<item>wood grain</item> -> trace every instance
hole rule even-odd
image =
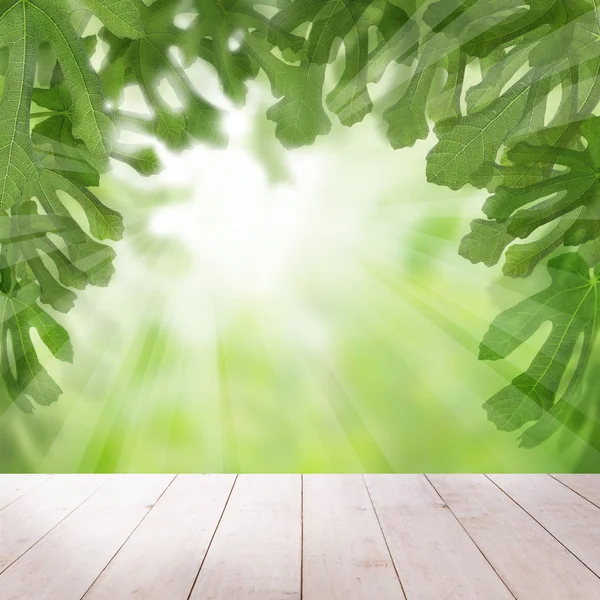
[[[233,599],[240,600],[300,600],[301,534],[301,479],[299,475],[243,475],[238,477],[225,512],[213,540],[191,596],[191,600]]]
[[[600,575],[600,509],[547,475],[494,475],[489,478],[497,485],[584,563],[598,575]]]
[[[393,563],[362,477],[358,475],[310,475],[304,477],[303,548],[303,600],[337,599],[354,600],[365,599],[396,600],[404,597]]]
[[[0,576],[0,598],[24,600],[79,600],[151,508],[173,478],[172,476],[115,475],[107,483]]]
[[[447,600],[513,600],[512,595],[431,485],[423,475],[367,475],[365,480],[408,599]]]
[[[106,475],[57,475],[38,485],[6,507],[0,514],[0,574],[52,529],[56,526],[105,483],[111,477]]]
[[[600,508],[600,475],[586,474],[566,474],[562,475],[553,475],[554,478]]]
[[[41,475],[34,474],[30,475],[0,475],[0,511],[26,493],[51,477],[50,475]]]
[[[85,600],[104,600],[111,598],[122,600],[141,598],[145,600],[186,600],[189,594],[227,501],[235,479],[234,475],[179,475],[93,585],[85,596]]]
[[[438,475],[429,478],[443,498],[516,598],[520,600],[586,600],[600,597],[600,581],[596,576],[488,479],[482,475]]]
[[[0,496],[5,504],[0,513],[0,557],[6,569],[0,575],[0,600],[190,600],[301,600],[393,600],[451,600],[595,600],[600,597],[600,528],[600,476],[472,475],[378,475],[240,476],[166,475],[57,476],[48,477],[0,477]]]

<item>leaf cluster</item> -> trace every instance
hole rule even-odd
[[[0,280],[2,373],[12,398],[24,408],[54,401],[61,392],[38,361],[29,332],[34,328],[56,357],[67,361],[73,355],[68,337],[51,312],[70,310],[78,288],[109,283],[114,251],[102,241],[121,239],[121,216],[101,203],[91,191],[114,158],[149,176],[161,168],[151,147],[129,147],[118,140],[119,132],[132,128],[177,151],[197,142],[222,145],[221,110],[207,99],[202,83],[190,76],[190,67],[199,61],[213,70],[230,102],[240,105],[245,101],[248,81],[260,75],[268,80],[275,102],[267,112],[280,142],[289,148],[310,144],[330,131],[332,118],[349,127],[371,116],[383,121],[392,148],[408,147],[434,133],[438,141],[426,160],[428,181],[456,190],[466,186],[489,190],[484,219],[475,220],[459,251],[472,262],[493,266],[504,257],[504,275],[525,278],[546,261],[553,280],[548,288],[499,316],[481,344],[480,359],[505,359],[547,321],[553,329],[528,370],[486,403],[489,418],[501,429],[513,430],[533,421],[559,420],[589,356],[597,333],[597,289],[600,257],[600,118],[594,115],[600,101],[600,5],[591,0],[0,0],[0,68],[3,93],[0,105]],[[129,87],[138,89],[148,108],[142,115],[128,110],[122,101]],[[372,89],[389,72],[394,88],[375,104]],[[73,218],[73,203],[83,208],[86,224]],[[578,360],[569,385],[572,362]],[[168,100],[167,86],[177,101]]]

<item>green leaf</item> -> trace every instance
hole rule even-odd
[[[106,27],[116,35],[123,38],[137,39],[143,36],[144,32],[143,25],[141,21],[136,0],[70,0],[74,8],[82,7],[87,9],[97,16],[99,20],[103,22]]]
[[[482,343],[481,358],[497,359],[507,356],[547,320],[554,330],[528,371],[486,404],[491,419],[505,430],[541,418],[522,441],[527,446],[545,439],[560,421],[572,427],[576,419],[569,398],[582,375],[596,335],[596,295],[600,231],[600,124],[592,115],[600,103],[600,25],[596,0],[266,0],[260,4],[251,0],[0,0],[0,298],[4,308],[2,323],[2,373],[13,398],[25,410],[54,401],[61,392],[37,360],[29,332],[32,327],[46,332],[42,338],[57,358],[69,359],[72,353],[66,332],[43,309],[44,304],[64,313],[73,306],[77,291],[88,285],[107,285],[113,271],[114,249],[101,240],[119,240],[123,234],[122,217],[99,201],[93,191],[113,157],[148,177],[161,169],[152,143],[140,148],[115,141],[124,128],[147,134],[176,151],[199,141],[219,145],[226,141],[221,129],[221,111],[205,98],[205,81],[193,82],[186,68],[200,59],[213,69],[227,97],[237,106],[245,103],[248,81],[264,75],[276,100],[267,112],[280,142],[289,149],[310,144],[331,130],[332,115],[349,127],[373,113],[384,122],[392,148],[406,147],[428,137],[432,124],[439,141],[427,158],[427,179],[455,190],[468,185],[491,190],[483,210],[488,218],[474,220],[458,251],[472,262],[495,266],[505,253],[504,275],[527,278],[547,258],[553,278],[551,287],[499,317]],[[121,106],[126,87],[139,87],[150,113],[133,115]],[[372,88],[393,65],[400,75],[377,107]],[[569,359],[583,336],[583,348],[575,374],[563,395],[560,391]],[[98,34],[83,35],[92,14],[103,24]],[[581,246],[578,254],[551,258],[562,245]],[[195,13],[188,27],[180,27],[178,17],[187,12]],[[83,209],[86,223],[72,217],[74,203]],[[108,49],[98,73],[91,65]],[[482,78],[472,75],[477,64]]]
[[[595,267],[600,264],[600,239],[595,239],[580,247],[579,252],[584,259],[591,268]]]
[[[336,114],[343,125],[350,126],[362,121],[374,108],[368,89],[368,84],[376,82],[380,79],[381,75],[377,68],[375,57],[381,52],[390,47],[403,48],[411,39],[414,44],[417,38],[414,22],[410,20],[406,12],[391,2],[387,1],[372,2],[360,15],[343,38],[345,59],[344,70],[336,86],[327,96],[327,107]],[[370,51],[369,45],[369,37],[374,31],[377,35],[377,46]],[[311,29],[311,38],[316,37],[316,32]],[[402,43],[398,38],[400,34],[403,38]]]
[[[465,96],[468,113],[476,113],[495,101],[501,94],[504,88],[519,71],[527,64],[532,44],[519,44],[506,53],[502,49],[487,59],[481,59],[480,63],[482,74],[481,82],[470,87],[467,91]]]
[[[503,269],[503,273],[510,277],[527,277],[531,275],[538,264],[563,244],[565,233],[569,230],[574,220],[570,218],[563,218],[549,233],[540,239],[526,244],[515,244],[510,247],[506,253],[506,260]],[[508,226],[505,222],[504,227]]]
[[[270,35],[273,40],[272,45],[299,50],[303,42],[300,37],[278,31],[267,18],[255,9],[253,3],[246,0],[233,0],[217,3],[212,0],[195,0],[193,6],[198,11],[198,15],[186,30],[180,34],[182,52],[188,64],[192,63],[197,57],[203,59],[214,67],[219,78],[225,94],[237,104],[243,104],[247,94],[246,81],[255,78],[259,69],[245,43],[246,36],[250,30],[258,32],[263,37]]]
[[[129,165],[140,174],[144,176],[149,176],[158,174],[162,169],[162,165],[158,156],[153,148],[143,148],[131,147],[124,144],[116,144],[112,156],[116,159],[121,161]]]
[[[69,362],[73,360],[73,350],[66,330],[38,306],[35,300],[39,293],[36,284],[29,282],[24,282],[10,294],[0,293],[0,335],[2,350],[2,359],[0,363],[0,369],[8,391],[15,403],[25,412],[33,412],[33,400],[38,404],[48,405],[56,401],[62,392],[59,387],[40,363],[29,331],[35,329],[43,342],[57,359]]]
[[[495,49],[512,45],[525,37],[530,39],[534,37],[541,40],[548,37],[551,31],[563,30],[567,24],[593,9],[593,3],[588,0],[535,0],[511,2],[510,0],[497,0],[490,3],[491,7],[481,2],[463,2],[464,5],[475,5],[464,15],[472,21],[474,11],[480,11],[482,18],[488,18],[495,13],[500,13],[501,18],[476,35],[472,35],[464,41],[469,52],[477,56],[486,56]]]
[[[220,145],[224,143],[225,137],[221,130],[220,111],[203,97],[195,88],[182,66],[172,54],[171,49],[179,47],[181,30],[174,23],[179,10],[178,4],[167,0],[159,0],[148,7],[138,1],[138,9],[145,26],[145,33],[141,38],[122,40],[104,28],[99,35],[109,46],[109,51],[100,74],[109,96],[114,103],[119,104],[126,85],[138,85],[148,105],[155,114],[151,117],[120,112],[121,126],[132,128],[151,134],[173,149],[180,150],[189,145],[193,139]],[[168,81],[182,106],[181,110],[171,105],[158,89],[163,80]]]
[[[70,24],[69,15],[62,2],[54,0],[33,0],[26,2],[16,0],[3,3],[0,12],[0,41],[9,48],[9,53],[4,92],[0,106],[0,144],[4,150],[0,156],[0,210],[6,210],[21,201],[26,184],[38,178],[41,166],[34,150],[30,134],[29,116],[36,68],[36,48],[42,41],[48,41],[62,68],[66,87],[75,99],[72,110],[72,136],[81,142],[102,167],[106,166],[115,129],[103,106],[100,83],[96,75],[90,70],[87,56],[83,43]]]
[[[480,360],[499,360],[508,356],[524,343],[547,321],[552,322],[552,331],[527,370],[494,396],[484,405],[490,419],[499,429],[509,431],[517,430],[527,423],[538,420],[555,407],[558,392],[578,341],[583,338],[593,339],[597,332],[599,312],[598,293],[600,271],[591,272],[586,262],[576,252],[562,255],[550,261],[548,267],[553,281],[548,288],[502,313],[493,322],[480,347]]]
[[[317,135],[327,134],[330,129],[330,121],[322,106],[322,99],[326,65],[335,59],[336,42],[343,42],[345,58],[344,69],[336,86],[327,96],[327,105],[344,125],[350,126],[361,121],[372,111],[373,105],[367,85],[380,79],[386,66],[393,60],[400,60],[408,48],[416,43],[416,28],[405,10],[388,0],[336,0],[326,3],[318,0],[307,2],[292,2],[284,6],[272,19],[269,39],[281,49],[296,48],[281,36],[281,31],[295,32],[305,25],[311,25],[302,52],[299,56],[300,64],[293,67],[281,61],[274,61],[263,39],[260,45],[247,39],[247,43],[254,53],[253,57],[269,78],[275,95],[285,96],[276,106],[269,110],[268,117],[277,123],[276,135],[287,148],[313,143]],[[374,49],[369,49],[369,37],[374,31],[377,41]]]
[[[523,119],[534,84],[535,76],[531,75],[521,80],[502,96],[478,112],[445,121],[435,129],[440,141],[428,155],[427,172],[428,181],[457,190],[469,184],[479,188],[485,187],[493,177],[498,152],[504,142]]]
[[[454,49],[453,40],[444,34],[437,34],[419,47],[417,65],[405,92],[399,101],[385,111],[383,117],[388,126],[388,138],[393,148],[411,147],[418,139],[426,139],[430,132],[428,120],[428,103],[436,73],[439,67],[445,68],[449,75],[446,87],[438,99],[437,118],[443,120],[460,114],[459,102],[464,78],[465,60],[459,50]],[[440,108],[444,97],[448,98],[445,108]]]
[[[272,23],[276,30],[294,31],[307,22],[312,25],[307,44],[307,55],[309,62],[319,65],[326,64],[330,59],[333,46],[337,39],[344,39],[349,32],[356,29],[358,22],[371,3],[371,0],[334,0],[330,2],[324,2],[320,0],[308,0],[301,2],[292,2],[282,8],[272,19]]]
[[[74,137],[72,127],[72,114],[73,104],[69,93],[61,78],[61,82],[48,89],[33,89],[33,102],[38,106],[49,110],[44,113],[50,115],[33,127],[31,135],[39,163],[39,167],[67,174],[71,178],[86,186],[96,186],[99,182],[98,168],[101,168],[94,156],[87,151],[84,145]]]
[[[500,186],[494,195],[488,199],[484,207],[485,214],[492,219],[511,220],[506,230],[515,237],[526,238],[538,228],[566,215],[576,209],[583,208],[567,230],[562,235],[565,245],[577,246],[597,237],[600,233],[600,119],[592,118],[582,123],[579,129],[580,134],[587,142],[587,147],[581,151],[553,146],[533,146],[522,142],[507,152],[507,158],[514,166],[505,168],[505,177],[513,177],[522,170],[535,164],[545,166],[549,176],[535,183],[521,187]],[[563,166],[565,170],[556,169],[557,165]]]
[[[89,55],[95,51],[96,36],[82,38],[71,23],[73,8],[88,8],[121,35],[141,35],[136,7],[131,0],[64,2],[57,0],[6,0],[0,4],[0,44],[6,51],[2,99],[0,103],[0,143],[4,146],[0,158],[0,302],[2,306],[2,375],[12,398],[23,410],[31,410],[34,403],[45,405],[55,401],[62,392],[38,361],[29,330],[35,327],[44,343],[59,360],[71,360],[73,354],[67,332],[40,306],[45,304],[62,313],[73,308],[77,290],[89,285],[107,285],[113,271],[114,250],[94,239],[121,239],[122,221],[120,215],[104,206],[87,188],[99,183],[99,174],[107,169],[116,131],[112,116],[107,112],[100,79],[90,65]],[[71,215],[69,206],[78,202],[86,215],[91,237]]]
[[[471,232],[462,239],[459,251],[460,255],[469,260],[475,264],[481,262],[490,267],[498,263],[507,245],[514,241],[514,236],[508,233],[506,223],[497,222],[478,219],[471,222]]]
[[[252,57],[270,79],[273,95],[283,98],[266,112],[268,119],[276,123],[276,135],[283,145],[289,148],[297,147],[313,143],[317,136],[329,133],[332,125],[322,105],[322,90],[325,71],[325,65],[312,65],[308,68],[289,64],[275,57],[272,53],[268,40],[255,32],[246,37],[246,45]]]

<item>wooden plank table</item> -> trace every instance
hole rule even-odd
[[[594,600],[600,598],[600,476],[590,475],[244,475],[102,475],[0,476],[0,600],[130,600],[249,600]]]

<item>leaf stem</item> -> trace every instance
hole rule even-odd
[[[41,118],[51,117],[54,116],[67,115],[67,112],[49,111],[44,111],[40,112],[35,112],[30,114],[30,119]]]

